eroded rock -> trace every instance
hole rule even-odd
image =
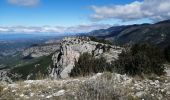
[[[61,43],[60,50],[54,54],[52,59],[53,59],[54,66],[51,70],[51,72],[50,76],[55,79],[60,78],[65,78],[69,77],[69,74],[75,65],[75,61],[77,61],[80,55],[84,53],[88,53],[93,55],[96,58],[103,57],[109,62],[113,61],[118,58],[118,54],[120,54],[122,50],[122,48],[117,46],[113,46],[108,44],[104,44],[96,42],[90,40],[90,38],[86,37],[78,37],[74,38],[65,38]]]

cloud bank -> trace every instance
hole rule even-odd
[[[58,33],[62,34],[67,33],[82,33],[89,32],[93,30],[101,29],[105,29],[111,27],[111,25],[107,24],[93,24],[89,25],[80,25],[72,27],[54,26],[56,27],[48,26],[39,27],[27,26],[29,27],[23,26],[0,26],[0,33],[38,33],[36,34],[41,33]]]
[[[14,5],[23,6],[35,6],[39,4],[40,2],[40,0],[8,0],[9,3]]]
[[[94,12],[91,16],[92,20],[98,21],[102,20],[111,19],[119,19],[123,21],[137,20],[138,19],[148,18],[153,21],[158,21],[168,19],[170,18],[170,0],[146,0],[139,2],[140,1],[136,1],[128,4],[122,5],[103,6],[92,6],[91,8]]]

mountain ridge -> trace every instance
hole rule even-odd
[[[90,32],[85,35],[89,36],[93,36],[110,40],[114,43],[120,45],[130,44],[134,44],[143,42],[147,42],[152,44],[157,45],[161,47],[165,47],[170,44],[170,20],[164,20],[166,21],[161,21],[154,24],[138,24],[130,25],[114,26],[107,29],[97,30]],[[136,38],[137,37],[139,38]]]

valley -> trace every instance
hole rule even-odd
[[[0,83],[0,100],[170,100],[170,0],[0,0]]]
[[[163,99],[168,100],[170,96],[169,90],[170,92],[169,61],[169,35],[169,21],[165,21],[154,24],[130,25],[113,27],[106,29],[96,30],[89,33],[62,36],[32,36],[26,35],[21,37],[17,35],[9,38],[1,38],[0,45],[0,93],[2,99],[18,98],[19,99],[57,99],[61,100],[71,98],[78,100],[86,98],[96,98],[96,96],[101,99],[108,100],[115,99],[134,100],[150,98],[150,100],[158,99],[159,100]],[[105,87],[109,85],[109,89]],[[84,93],[83,98],[81,93]],[[103,92],[109,93],[108,95]]]
[[[45,43],[46,42],[56,40],[54,41],[62,39],[62,35],[61,37],[59,36],[53,37],[55,36],[51,36],[35,35],[36,36],[29,35],[11,34],[0,34],[0,64],[1,64],[0,68],[7,67],[13,67],[24,64],[25,63],[29,63],[29,60],[24,60],[23,57],[24,59],[23,52],[24,50],[31,47],[35,45],[40,45]]]

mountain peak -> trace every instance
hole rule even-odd
[[[170,23],[170,19],[162,21],[161,21],[155,24],[166,24]]]

